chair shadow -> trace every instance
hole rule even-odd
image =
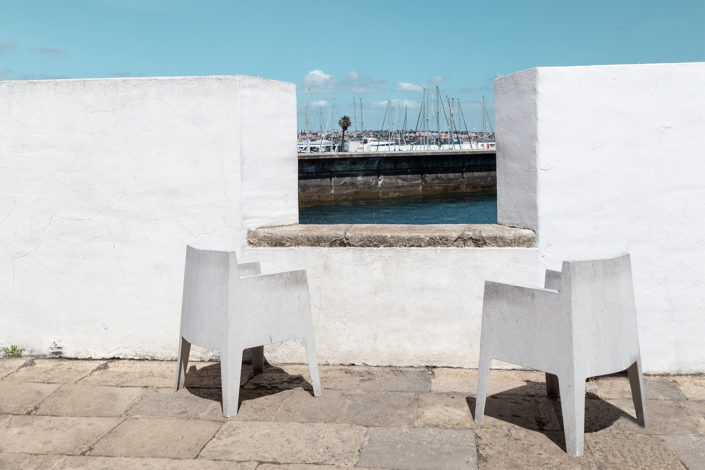
[[[494,418],[522,428],[542,433],[552,441],[564,451],[566,450],[562,417],[560,398],[547,396],[545,382],[527,381],[526,385],[487,396],[484,416]],[[586,434],[600,431],[610,427],[620,418],[625,418],[637,423],[637,419],[630,414],[615,406],[605,401],[595,394],[587,392],[584,430]],[[466,401],[474,420],[475,412],[476,396],[467,396]]]
[[[259,374],[254,374],[250,363],[242,362],[241,377],[249,377],[245,380],[241,380],[238,403],[238,411],[245,401],[252,400],[279,393],[296,388],[302,388],[313,395],[313,387],[301,374],[290,374],[278,367],[271,365],[265,359],[264,372]],[[184,388],[190,393],[198,397],[220,402],[222,407],[222,396],[220,362],[197,369],[195,365],[191,365],[186,372]]]

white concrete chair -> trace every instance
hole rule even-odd
[[[481,424],[483,418],[491,359],[497,359],[545,372],[548,396],[560,395],[566,446],[566,450],[570,455],[582,456],[584,440],[585,384],[587,378],[627,370],[638,421],[642,426],[646,425],[643,380],[629,254],[610,259],[589,261],[564,262],[561,272],[546,270],[545,289],[533,289],[486,281],[484,293],[478,387],[475,411],[475,422]]]
[[[263,345],[293,339],[303,339],[310,371],[315,396],[319,396],[321,391],[316,358],[314,336],[306,271],[302,270],[265,275],[261,275],[259,262],[238,264],[234,252],[200,250],[187,246],[176,379],[176,391],[184,385],[191,343],[220,350],[223,413],[227,418],[237,415],[243,349],[253,348],[253,366],[255,373],[262,372],[264,365]]]

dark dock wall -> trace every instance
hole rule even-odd
[[[299,171],[299,201],[365,198],[370,197],[392,197],[408,195],[433,194],[448,192],[466,192],[496,189],[496,151],[456,151],[412,152],[338,153],[330,154],[311,154],[299,155],[298,167]]]

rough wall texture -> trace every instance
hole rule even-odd
[[[705,372],[705,235],[705,181],[705,92],[705,63],[541,68],[504,77],[496,81],[498,156],[498,221],[537,229],[538,246],[544,265],[559,269],[561,260],[607,257],[623,252],[631,252],[642,352],[647,372]],[[537,212],[514,210],[524,201],[536,201]],[[536,174],[535,190],[523,180]]]
[[[281,177],[297,172],[296,149],[295,89],[292,84],[240,76],[0,82],[0,322],[0,345],[20,344],[30,353],[47,353],[54,343],[66,356],[139,356],[172,357],[175,350],[186,244],[225,249],[244,243],[248,227],[296,223],[298,218],[296,178]]]
[[[296,225],[260,228],[248,230],[248,244],[253,247],[291,247],[302,246],[325,247],[366,247],[370,248],[393,247],[524,247],[535,247],[535,233],[527,229],[514,228],[493,224],[406,225],[402,224],[355,224],[351,225],[339,224],[329,225]]]

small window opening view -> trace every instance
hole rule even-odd
[[[442,95],[439,86],[433,90],[424,90],[414,129],[407,107],[396,101],[388,100],[379,130],[366,130],[362,100],[355,97],[352,116],[342,115],[335,126],[334,105],[330,105],[330,115],[307,97],[298,138],[299,224],[497,224],[496,181],[496,145],[491,116],[482,97],[481,118],[482,130],[470,131],[460,100]],[[311,129],[316,114],[320,121],[320,131]]]

